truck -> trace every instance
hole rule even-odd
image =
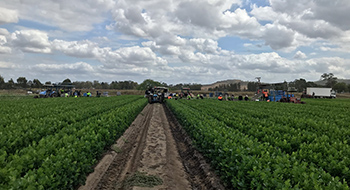
[[[303,95],[306,98],[336,98],[336,94],[334,90],[331,89],[333,88],[328,88],[312,87],[308,87]]]

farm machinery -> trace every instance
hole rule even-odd
[[[53,90],[48,89],[44,91],[41,91],[39,94],[40,99],[41,98],[54,97],[58,97],[58,93],[57,91],[53,91]]]
[[[165,87],[153,87],[155,88],[151,88],[146,91],[146,95],[145,95],[148,99],[148,103],[152,104],[153,103],[160,102],[158,103],[163,103],[165,98],[168,96],[169,89]]]
[[[39,92],[39,96],[35,96],[34,98],[42,98],[55,97],[59,97],[67,93],[70,95],[72,95],[72,90],[74,87],[74,85],[68,84],[64,84],[55,85],[57,84],[53,84],[51,85],[45,85],[46,89],[46,90]]]
[[[306,104],[299,98],[295,97],[294,92],[296,92],[296,90],[294,87],[290,87],[285,83],[267,84],[263,84],[259,83],[259,84],[256,95],[253,98],[253,100],[264,100],[270,102],[283,102],[287,103]],[[276,90],[278,89],[284,89],[282,90]]]

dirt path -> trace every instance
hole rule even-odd
[[[198,189],[224,189],[219,180],[212,171],[201,155],[192,147],[190,140],[169,110],[163,104],[149,104],[145,108],[139,115],[124,134],[111,148],[112,150],[107,153],[95,168],[95,171],[89,175],[85,186],[81,186],[78,190],[113,189],[129,189],[138,190],[161,189],[177,190]]]

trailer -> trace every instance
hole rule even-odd
[[[308,98],[336,98],[336,94],[334,90],[331,89],[333,88],[326,88],[312,87],[308,87],[303,95],[303,97]]]

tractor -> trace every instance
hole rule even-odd
[[[53,97],[57,97],[64,96],[65,93],[69,93],[67,94],[72,95],[72,90],[74,87],[74,85],[70,84],[57,84],[59,85],[54,84],[50,85],[45,85],[46,90],[39,92],[39,96],[35,96],[34,98],[42,98]]]
[[[150,103],[151,104],[156,102],[163,103],[165,98],[168,96],[168,92],[169,92],[168,88],[164,87],[153,87],[155,88],[151,88],[146,91],[146,95],[145,95],[148,99],[148,103]]]
[[[58,97],[58,93],[55,91],[49,89],[44,91],[43,91],[39,93],[39,97],[41,98],[54,97]]]

